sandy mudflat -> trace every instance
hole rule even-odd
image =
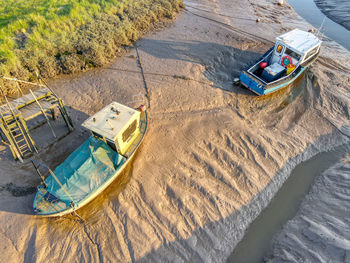
[[[232,81],[242,69],[271,47],[270,39],[294,27],[305,29],[311,27],[298,17],[288,5],[280,7],[267,0],[254,4],[250,1],[217,0],[213,1],[186,1],[187,8],[165,29],[145,36],[137,45],[147,89],[142,78],[135,48],[131,48],[127,54],[103,68],[50,81],[50,85],[63,97],[77,126],[90,115],[113,100],[133,106],[148,91],[150,99],[150,128],[143,144],[131,165],[115,183],[89,205],[78,211],[84,222],[73,216],[56,219],[45,219],[32,217],[31,207],[34,196],[31,189],[40,182],[30,164],[13,163],[6,150],[2,151],[0,163],[1,190],[0,213],[0,258],[9,262],[56,261],[60,262],[89,261],[98,262],[127,261],[223,262],[228,257],[250,223],[267,204],[295,165],[317,153],[348,140],[350,117],[349,101],[350,77],[347,65],[350,54],[332,41],[326,39],[320,57],[298,85],[260,99],[247,90],[232,86]],[[76,131],[48,148],[42,149],[37,158],[54,168],[89,135],[79,127]],[[12,191],[14,187],[26,187],[19,197]],[[256,24],[256,17],[261,17],[262,23]]]
[[[316,5],[319,7],[321,11],[331,19],[336,22],[340,24],[349,30],[350,30],[350,2],[347,0],[315,0]],[[349,36],[350,38],[350,34],[349,32]]]
[[[350,192],[349,188],[350,182],[350,158],[348,156],[326,171],[317,179],[309,194],[305,198],[296,216],[285,225],[280,233],[275,238],[272,244],[272,256],[269,256],[272,262],[350,262],[350,231],[349,227],[350,223],[350,201],[349,203]]]

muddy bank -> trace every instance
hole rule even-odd
[[[349,187],[350,183],[350,159],[348,155],[318,177],[310,192],[304,200],[296,216],[285,225],[280,233],[275,238],[272,244],[272,250],[269,258],[274,262],[350,262],[350,231],[349,229],[350,219],[349,215],[350,207],[349,197],[350,195]]]
[[[350,30],[350,2],[346,0],[314,0],[316,4],[325,15],[337,23],[343,25],[346,29]],[[349,38],[350,36],[350,31],[349,33]]]
[[[114,184],[90,204],[78,211],[84,222],[74,216],[57,219],[34,218],[31,214],[32,194],[16,198],[6,190],[0,192],[0,233],[4,236],[1,257],[30,262],[64,258],[68,261],[148,261],[189,261],[224,262],[248,226],[267,204],[295,165],[319,152],[345,142],[349,120],[349,71],[344,66],[350,57],[346,50],[339,57],[339,46],[329,39],[325,41],[320,58],[305,75],[304,81],[267,97],[257,97],[247,90],[232,85],[233,78],[244,68],[271,47],[273,37],[297,26],[302,29],[310,28],[286,5],[280,8],[269,1],[258,2],[219,0],[215,1],[186,1],[187,7],[172,25],[161,31],[150,34],[143,38],[122,57],[103,68],[50,81],[50,85],[63,97],[77,126],[87,117],[113,100],[133,106],[149,98],[150,130],[132,164]],[[14,164],[2,147],[0,178],[3,184],[13,183],[19,187],[35,186],[39,181],[29,164]],[[88,134],[79,129],[52,146],[44,149],[36,158],[54,167],[86,138]],[[262,23],[256,24],[256,17],[261,17]]]

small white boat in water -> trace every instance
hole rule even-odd
[[[82,207],[91,201],[112,183],[129,163],[142,141],[147,131],[147,115],[143,105],[136,110],[115,102],[113,102],[85,121],[82,125],[84,127],[92,132],[92,136],[88,139],[78,148],[61,164],[53,171],[49,170],[50,174],[38,188],[33,204],[33,208],[34,214],[44,216],[61,216],[72,212]]]

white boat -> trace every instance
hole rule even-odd
[[[320,52],[321,41],[317,36],[312,33],[303,31],[298,29],[295,29],[276,38],[275,46],[268,51],[256,62],[241,73],[240,78],[240,83],[258,95],[265,95],[286,87],[298,79],[302,77],[305,71],[317,58]]]

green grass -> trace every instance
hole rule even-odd
[[[182,0],[56,0],[0,0],[0,75],[12,75],[18,78],[30,79],[38,68],[44,77],[51,77],[63,73],[70,73],[80,71],[89,67],[100,66],[106,63],[115,56],[119,48],[135,41],[153,24],[163,18],[171,18],[183,7]]]

